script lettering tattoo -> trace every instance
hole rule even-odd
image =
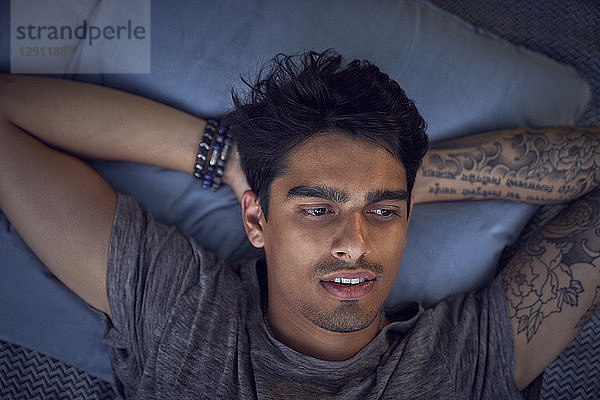
[[[500,185],[501,181],[500,177],[491,177],[486,175],[482,175],[476,174],[470,173],[472,174],[462,174],[461,181],[467,182],[471,184],[479,183],[485,186],[489,184]]]
[[[502,196],[502,192],[498,190],[488,190],[481,188],[483,187],[478,187],[475,189],[463,189],[462,192],[463,196],[470,197],[496,198],[500,198]]]
[[[596,191],[588,195],[560,214],[533,239],[528,242],[511,261],[502,273],[504,285],[510,306],[511,313],[510,317],[518,323],[517,334],[525,334],[528,342],[533,338],[543,323],[550,315],[562,312],[566,308],[578,306],[581,294],[586,290],[581,277],[585,275],[589,276],[590,271],[600,272],[600,194]],[[599,288],[596,288],[596,297],[592,305],[583,315],[576,326],[586,322],[595,311],[600,302]]]
[[[598,134],[583,127],[573,128],[553,128],[553,135],[541,130],[523,130],[518,133],[484,144],[471,143],[467,140],[453,142],[441,152],[432,152],[423,175],[444,179],[460,180],[473,186],[478,185],[482,191],[486,186],[503,184],[508,188],[523,189],[541,194],[538,199],[534,194],[527,200],[542,202],[556,202],[574,198],[600,183],[600,142]]]
[[[432,177],[440,179],[444,179],[455,180],[456,176],[451,172],[445,171],[437,171],[430,169],[424,169],[423,172],[423,176],[428,177]]]
[[[440,185],[437,181],[433,186],[429,187],[429,193],[438,194],[440,193],[445,194],[455,194],[456,190],[453,188],[440,186]]]
[[[528,195],[525,197],[526,201],[528,201],[540,203],[549,203],[555,200],[555,198],[549,198],[542,196],[534,196]]]
[[[506,197],[509,199],[521,200],[521,196],[517,193],[514,193],[509,191],[509,192],[506,193]]]

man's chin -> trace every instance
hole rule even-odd
[[[325,311],[313,305],[303,305],[301,311],[304,316],[314,324],[327,331],[338,333],[351,333],[363,330],[371,326],[379,314],[379,309],[367,311],[359,309],[358,301],[354,300],[344,300],[336,311]]]

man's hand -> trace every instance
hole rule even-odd
[[[491,132],[468,136],[433,145],[423,161],[422,167],[418,172],[413,194],[416,203],[438,201],[495,199],[537,204],[560,203],[575,199],[588,192],[600,183],[600,127],[551,127],[533,129],[527,128]]]
[[[233,145],[230,152],[225,169],[223,178],[223,182],[231,187],[240,203],[242,195],[245,191],[250,190],[246,177],[241,167],[239,155],[237,150],[237,146]]]

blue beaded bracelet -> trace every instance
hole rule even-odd
[[[223,123],[212,120],[208,120],[199,147],[193,174],[197,178],[201,180],[203,188],[215,191],[221,186],[228,154],[233,142],[227,128]]]

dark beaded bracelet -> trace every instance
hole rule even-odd
[[[217,167],[214,179],[212,190],[215,191],[220,187],[224,173],[226,163],[229,151],[233,142],[231,137],[228,135],[226,135],[224,140],[223,149],[219,158],[217,162]]]
[[[208,120],[204,132],[199,148],[193,175],[202,181],[202,188],[214,191],[218,190],[221,186],[228,154],[233,142],[226,126],[213,120]]]
[[[217,121],[211,120],[207,120],[202,139],[199,145],[198,152],[196,157],[196,161],[193,174],[196,178],[202,179],[206,171],[208,155],[216,136],[217,130]]]

